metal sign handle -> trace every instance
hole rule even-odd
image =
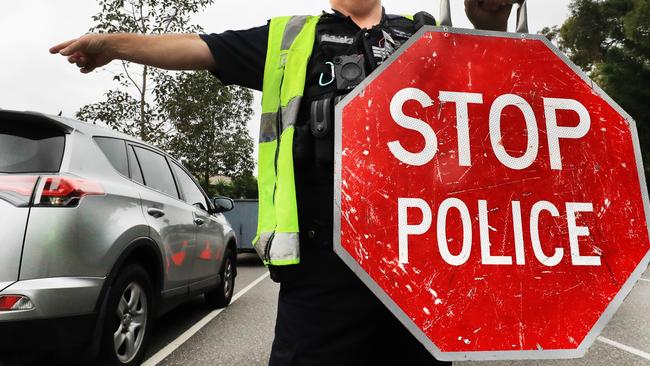
[[[528,23],[527,6],[527,0],[522,0],[518,2],[517,19],[517,26],[516,33],[529,33]]]
[[[528,33],[529,31],[528,27],[527,4],[527,0],[511,0],[511,4],[518,4],[517,17],[517,27],[516,32],[521,33]],[[452,27],[451,11],[450,0],[441,0],[440,5],[440,25]]]

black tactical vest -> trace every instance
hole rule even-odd
[[[333,200],[334,122],[334,105],[345,95],[351,91],[354,84],[342,89],[340,81],[342,71],[340,67],[341,59],[349,60],[362,55],[363,75],[368,76],[384,61],[403,44],[423,25],[435,25],[435,18],[425,13],[419,13],[411,20],[402,16],[383,14],[381,23],[371,29],[361,29],[349,18],[335,12],[334,14],[323,14],[318,24],[313,52],[308,66],[304,96],[296,126],[293,146],[295,179],[300,229],[302,234],[301,241],[308,245],[312,242],[321,247],[331,247]],[[333,68],[338,65],[339,69],[333,72]]]

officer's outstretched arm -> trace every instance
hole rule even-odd
[[[216,68],[216,63],[206,43],[197,34],[176,34],[146,35],[127,33],[116,33],[112,34],[88,34],[76,39],[61,43],[51,48],[49,53],[66,56],[69,62],[77,65],[82,73],[87,73],[112,61],[118,59],[171,70],[211,70]]]

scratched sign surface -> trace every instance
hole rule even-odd
[[[337,107],[337,160],[336,165],[335,250],[375,293],[434,355],[442,359],[508,359],[581,357],[585,353],[648,264],[650,246],[646,221],[647,196],[634,121],[541,37],[428,28],[417,35]]]

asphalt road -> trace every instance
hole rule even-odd
[[[267,277],[246,293],[158,364],[162,366],[171,365],[266,365],[272,341],[276,307],[278,286]],[[548,361],[488,362],[460,362],[455,365],[524,366],[542,365],[563,366],[602,366],[650,365],[650,360],[632,352],[640,351],[650,355],[650,269],[642,276],[648,281],[640,281],[625,301],[602,334],[602,338],[594,344],[584,358],[575,360]],[[207,313],[202,307],[202,303],[198,300],[181,308],[165,317],[156,330],[155,341],[149,355],[153,355],[166,345],[173,336],[181,333],[186,329],[198,318]],[[240,268],[236,292],[265,273],[265,269],[259,263],[254,255],[240,255]],[[628,351],[603,342],[609,340],[634,348]]]
[[[236,300],[227,308],[157,365],[208,365],[212,366],[229,365],[267,365],[273,337],[279,286],[266,277]],[[199,297],[163,316],[157,323],[146,360],[152,357],[199,320],[210,313],[203,304],[203,299]],[[268,273],[256,254],[239,254],[238,259],[238,273],[235,286],[235,294],[240,293],[246,286]]]
[[[158,364],[162,366],[173,365],[266,365],[272,342],[275,316],[278,286],[266,277],[237,300]],[[632,353],[636,350],[650,354],[650,269],[642,276],[648,281],[639,281],[602,334],[603,340],[611,340],[634,349],[626,351],[599,340],[591,348],[585,358],[574,360],[550,361],[486,362],[460,362],[455,365],[522,366],[544,365],[561,366],[602,366],[650,365],[650,359]],[[174,338],[190,327],[194,322],[207,314],[199,298],[164,317],[157,327],[149,357],[154,355]],[[246,254],[239,257],[240,267],[236,293],[266,272],[255,256]]]
[[[221,312],[212,312],[205,307],[202,298],[198,297],[162,317],[155,327],[145,366],[190,365],[196,366],[243,365],[249,366],[266,365],[272,343],[278,288],[266,275],[267,271],[253,254],[239,255],[239,273],[236,284],[234,302]],[[650,365],[650,270],[643,275],[646,280],[639,281],[602,334],[600,340],[595,343],[584,358],[575,360],[510,362],[462,362],[454,365],[517,366],[549,365],[556,366],[605,366]],[[39,360],[30,365],[49,364]],[[614,341],[615,346],[604,342]]]

